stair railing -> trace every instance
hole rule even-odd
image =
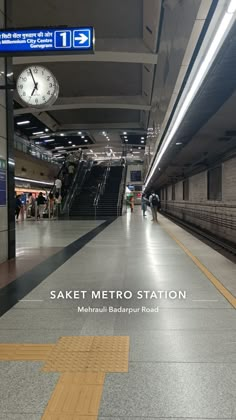
[[[123,202],[125,191],[126,186],[127,168],[127,164],[125,164],[122,172],[122,176],[119,191],[117,205],[117,216],[123,215],[122,214]]]

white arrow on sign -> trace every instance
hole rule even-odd
[[[83,44],[89,39],[88,36],[84,35],[86,34],[81,33],[79,36],[75,37],[74,38],[75,41],[79,41],[79,44]]]

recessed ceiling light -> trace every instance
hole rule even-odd
[[[60,136],[64,136],[65,134],[64,133],[60,133]]]
[[[74,145],[73,143],[72,147],[76,147],[75,143]]]
[[[141,140],[144,140],[146,138],[142,137],[141,136]]]
[[[47,128],[46,127],[45,132],[48,132],[50,130]]]
[[[141,143],[144,143],[144,140],[141,140]]]
[[[21,121],[17,122],[17,125],[25,125],[30,123],[30,121],[28,120],[24,121]]]
[[[83,141],[86,143],[89,141],[86,139]]]
[[[78,135],[82,135],[82,132],[78,132]]]
[[[127,132],[123,132],[124,135],[127,135]]]
[[[72,144],[72,141],[68,141],[68,144]]]
[[[138,149],[141,149],[141,147],[138,147]]]
[[[125,139],[126,142],[128,142],[128,139]]]
[[[86,136],[81,136],[82,139],[86,138],[84,137]]]
[[[39,132],[34,132],[31,134],[35,135],[44,134],[44,132],[42,131],[37,131]]]

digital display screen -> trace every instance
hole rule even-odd
[[[139,171],[131,171],[130,174],[130,178],[131,182],[141,182],[141,170],[137,170]]]

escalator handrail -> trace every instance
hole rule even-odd
[[[122,176],[120,185],[118,198],[117,205],[117,215],[118,217],[119,213],[123,206],[123,202],[125,191],[126,182],[127,172],[127,164],[125,164],[122,172]]]
[[[74,198],[75,192],[80,193],[82,188],[87,171],[91,169],[91,162],[82,160],[78,163],[77,169],[70,187],[65,201],[63,205],[62,213],[69,212],[70,209]]]
[[[101,197],[104,193],[107,181],[110,171],[110,166],[111,165],[107,166],[103,176],[103,179],[101,183],[99,183],[93,205],[96,207],[98,206],[99,201]]]

